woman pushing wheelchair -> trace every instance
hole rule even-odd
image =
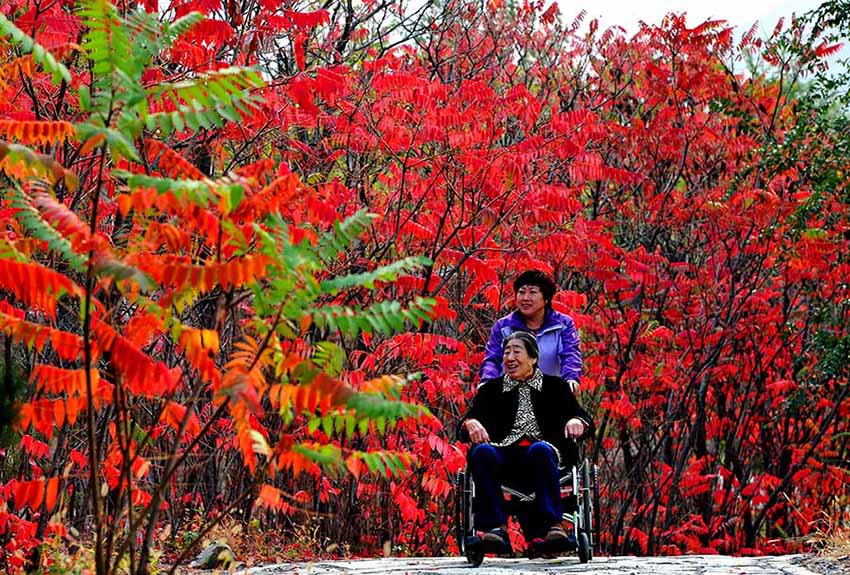
[[[547,541],[566,540],[567,536],[561,525],[562,514],[559,481],[559,467],[573,465],[577,459],[577,450],[574,440],[593,433],[592,418],[578,403],[568,384],[560,377],[544,375],[537,365],[539,353],[537,344],[531,333],[518,331],[510,334],[504,343],[503,361],[506,374],[500,378],[488,380],[478,389],[471,408],[460,422],[460,436],[474,444],[468,456],[469,468],[476,486],[474,508],[474,525],[483,532],[482,541],[503,544],[510,548],[506,527],[507,521],[501,487],[507,481],[535,492],[534,504],[528,516],[519,518],[528,540],[544,535]]]
[[[540,351],[539,367],[544,374],[558,376],[568,382],[574,394],[578,392],[582,363],[578,334],[572,318],[553,309],[552,302],[556,289],[556,284],[550,276],[540,270],[527,270],[518,275],[513,283],[515,296],[516,310],[496,321],[491,331],[480,370],[480,382],[500,377],[503,373],[502,359],[504,339],[515,331],[526,331],[534,334]]]

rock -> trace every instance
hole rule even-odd
[[[226,544],[219,542],[213,542],[198,555],[192,563],[191,562],[189,567],[203,569],[212,569],[227,568],[235,565],[236,561],[236,557],[232,549]]]
[[[809,554],[800,556],[795,563],[803,566],[813,572],[823,575],[846,575],[850,574],[850,557],[846,556],[837,556]]]

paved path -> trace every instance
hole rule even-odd
[[[457,557],[439,558],[400,558],[284,564],[252,568],[241,573],[248,575],[474,575],[535,575],[540,574],[629,575],[813,575],[813,572],[792,562],[793,556],[748,558],[719,556],[691,556],[640,558],[636,557],[595,557],[590,563],[582,565],[574,555],[550,560],[504,559],[487,557],[480,569],[471,569],[464,558]]]

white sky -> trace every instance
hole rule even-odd
[[[800,14],[817,7],[821,2],[815,0],[667,0],[558,0],[564,21],[570,21],[582,9],[587,10],[586,22],[595,17],[599,18],[601,26],[620,25],[630,32],[636,31],[638,22],[642,20],[650,24],[658,24],[667,12],[686,12],[690,25],[696,25],[707,19],[724,19],[736,27],[739,34],[749,29],[755,21],[759,21],[761,31],[766,35],[770,33],[780,17],[786,17],[786,24],[792,12]]]
[[[695,26],[708,19],[723,19],[735,28],[735,37],[741,37],[754,23],[758,22],[757,37],[765,38],[769,36],[780,18],[784,18],[785,28],[789,24],[792,13],[799,15],[816,8],[822,3],[818,0],[610,0],[556,0],[560,6],[562,21],[569,23],[583,9],[587,10],[584,26],[593,18],[599,19],[601,29],[616,25],[623,27],[629,35],[637,32],[640,20],[650,24],[658,24],[668,12],[686,13],[689,26]],[[850,40],[844,39],[841,51],[829,58],[832,71],[841,68],[836,62],[850,58]]]

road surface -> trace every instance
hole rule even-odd
[[[263,567],[256,567],[240,572],[245,575],[488,575],[582,574],[587,575],[814,575],[814,572],[796,564],[794,560],[796,556],[752,557],[707,556],[653,557],[597,557],[583,566],[574,555],[549,560],[507,559],[487,557],[481,567],[472,570],[463,557],[423,558],[399,558],[325,561],[271,565]]]

